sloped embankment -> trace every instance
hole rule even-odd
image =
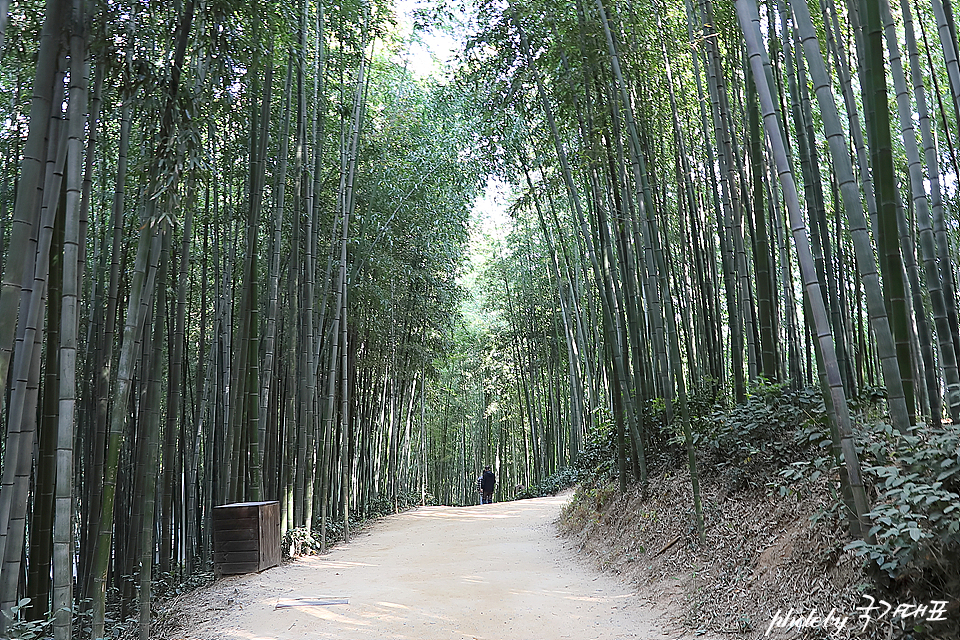
[[[699,545],[694,525],[692,495],[688,474],[675,472],[651,480],[645,491],[638,486],[620,496],[612,484],[598,488],[580,487],[560,518],[560,529],[578,541],[581,549],[593,555],[601,567],[639,585],[645,594],[670,610],[680,623],[691,629],[740,634],[748,638],[765,636],[776,613],[818,611],[822,617],[835,608],[836,614],[850,617],[844,634],[833,633],[830,637],[888,637],[877,623],[862,633],[856,607],[862,606],[861,593],[870,592],[869,581],[862,569],[862,561],[842,547],[849,540],[841,532],[846,528],[835,513],[824,509],[833,503],[825,480],[811,485],[807,494],[782,497],[763,487],[738,487],[729,482],[704,480],[702,490],[707,544]],[[768,637],[795,637],[785,629],[773,628]],[[802,637],[819,637],[806,631]]]

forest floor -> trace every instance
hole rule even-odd
[[[783,640],[790,638],[900,638],[909,636],[891,625],[891,620],[860,620],[864,594],[890,598],[875,592],[859,558],[843,548],[848,539],[845,524],[828,506],[834,502],[825,479],[808,485],[803,493],[784,496],[738,477],[703,477],[701,489],[707,542],[700,545],[694,523],[693,504],[689,473],[677,471],[652,478],[645,490],[637,485],[621,495],[613,484],[597,488],[581,488],[561,516],[560,527],[599,568],[617,576],[654,601],[672,601],[676,621],[693,632],[716,633],[739,639],[772,638]],[[784,616],[792,609],[792,616],[832,617],[828,626],[821,622],[802,630],[773,625],[776,616]]]
[[[556,524],[562,508],[571,500],[571,490],[558,496],[469,507],[422,507],[377,521],[352,540],[323,555],[302,557],[258,574],[224,578],[209,586],[181,596],[163,607],[152,636],[160,640],[288,640],[363,639],[432,640],[550,640],[679,639],[690,633],[676,623],[678,612],[670,609],[672,595],[654,591],[654,598],[597,567],[577,552],[575,541],[559,535]],[[298,599],[311,599],[327,603],[292,607]]]

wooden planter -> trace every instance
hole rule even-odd
[[[215,575],[220,576],[257,572],[278,565],[280,561],[280,516],[279,503],[276,501],[236,503],[218,506],[213,508],[213,539]]]

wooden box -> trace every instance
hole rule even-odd
[[[280,561],[280,516],[279,501],[236,503],[218,506],[213,508],[213,539],[215,575],[220,576],[256,572],[278,565]]]

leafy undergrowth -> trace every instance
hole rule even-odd
[[[576,494],[561,516],[560,527],[604,568],[636,584],[687,629],[752,638],[960,638],[960,547],[957,486],[960,481],[960,429],[951,426],[900,436],[864,411],[860,416],[858,446],[871,505],[875,543],[852,541],[840,502],[836,470],[829,452],[829,437],[815,393],[788,394],[768,389],[734,410],[716,410],[696,423],[706,541],[701,545],[696,532],[690,479],[679,447],[670,448],[652,464],[648,485],[634,484],[622,495],[612,475],[612,448],[608,432],[594,432]],[[818,624],[801,632],[769,625],[792,609],[791,615],[848,618],[842,631]],[[928,607],[921,615],[894,617],[899,604],[910,614],[921,603]],[[878,606],[864,619],[871,597]],[[883,600],[894,607],[884,616]],[[943,612],[933,615],[929,608],[938,605]]]
[[[516,495],[513,499],[517,500],[541,497],[554,495],[576,484],[579,474],[577,470],[571,467],[565,467],[552,474],[542,481],[530,487],[528,487]]]

